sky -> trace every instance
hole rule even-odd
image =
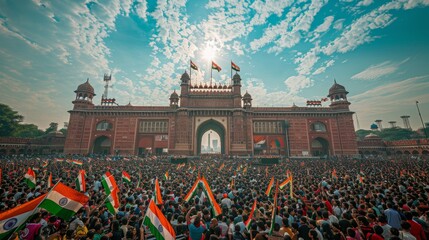
[[[60,127],[68,121],[77,86],[89,79],[96,92],[95,103],[99,105],[104,90],[103,74],[113,74],[108,96],[117,99],[118,104],[165,106],[169,104],[169,95],[179,88],[180,76],[189,66],[190,59],[199,67],[199,71],[192,71],[192,82],[210,82],[211,59],[223,69],[219,72],[213,72],[213,82],[225,84],[230,82],[230,60],[240,67],[243,95],[247,90],[253,97],[253,106],[305,106],[306,100],[319,100],[326,96],[335,79],[349,91],[350,109],[355,112],[355,128],[369,129],[374,120],[381,119],[385,128],[390,120],[402,127],[401,115],[409,115],[412,129],[422,127],[416,105],[417,100],[424,120],[429,123],[429,0],[264,0],[247,1],[231,0],[139,0],[57,1],[31,0],[23,1],[1,0],[0,8],[0,102],[8,105],[25,117],[24,122],[36,124],[42,129],[47,128],[50,122],[58,122]]]

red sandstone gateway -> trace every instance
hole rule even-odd
[[[230,155],[263,155],[308,156],[357,155],[358,151],[352,116],[347,98],[348,91],[342,85],[335,83],[329,90],[330,106],[322,108],[321,101],[313,101],[305,107],[300,107],[293,104],[289,107],[253,107],[251,94],[241,94],[241,75],[235,74],[230,85],[221,85],[193,84],[187,72],[181,76],[180,95],[173,91],[170,97],[170,106],[149,106],[117,105],[115,99],[108,99],[105,91],[100,105],[94,105],[92,100],[95,95],[94,90],[88,81],[78,86],[73,110],[69,111],[70,117],[64,153],[143,154],[159,154],[164,153],[182,155],[198,155],[202,153],[202,136],[209,131],[217,133],[219,137],[217,144],[220,153]],[[106,84],[110,80],[110,76],[105,76]]]

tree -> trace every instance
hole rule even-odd
[[[51,132],[55,132],[58,131],[58,123],[52,122],[48,125],[50,126],[45,130],[45,134],[47,134]]]
[[[360,139],[358,140],[363,140],[365,137],[366,136],[371,133],[373,133],[376,131],[361,129],[356,131],[356,136]],[[379,134],[374,133],[377,135]]]
[[[413,139],[420,138],[416,132],[409,129],[401,128],[395,127],[397,128],[386,128],[381,131],[380,131],[378,135],[385,141],[391,141],[400,140]]]
[[[37,128],[39,127],[33,124],[20,124],[13,133],[14,138],[15,137],[26,138],[33,138],[38,137],[43,135],[45,133],[41,130]]]
[[[11,136],[13,132],[18,128],[19,123],[23,121],[23,116],[19,115],[17,111],[15,111],[7,105],[3,104],[0,103],[0,136]]]

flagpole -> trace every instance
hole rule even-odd
[[[210,87],[212,84],[212,74],[213,66],[213,62],[211,59],[211,67],[210,65],[211,72],[210,83]]]
[[[231,67],[230,65],[231,68],[231,72],[230,83],[232,86],[232,59],[231,61]]]
[[[24,223],[19,226],[16,228],[15,229],[9,237],[8,240],[11,240],[13,236],[22,225],[26,223],[29,218],[33,216],[38,209],[41,203],[44,201],[55,186],[61,181],[61,177],[59,180],[54,186],[45,196],[34,209],[32,213],[29,216],[24,222]]]
[[[192,79],[191,75],[192,77],[192,72],[191,63],[191,59],[189,64],[190,76],[190,87],[191,85]]]

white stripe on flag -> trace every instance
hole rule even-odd
[[[70,199],[60,193],[56,191],[51,191],[47,199],[50,199],[61,207],[72,211],[76,212],[83,206],[81,203]]]

